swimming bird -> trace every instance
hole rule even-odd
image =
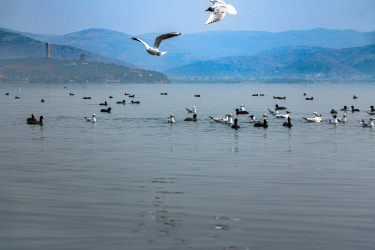
[[[41,102],[45,102],[44,98],[43,100],[42,98]]]
[[[201,97],[201,95],[195,95],[195,97]]]
[[[87,122],[91,122],[95,123],[96,121],[96,115],[94,114],[93,113],[92,118],[89,118],[85,117],[85,118]]]
[[[291,118],[289,115],[288,120],[288,121],[283,123],[283,127],[284,126],[290,127],[289,128],[293,126],[291,123]]]
[[[329,123],[332,124],[338,124],[337,115],[333,115],[334,120],[333,118],[333,120],[329,120]]]
[[[337,111],[336,110],[332,109],[330,113],[333,114],[337,114]]]
[[[306,100],[313,100],[313,97],[309,98],[306,98]]]
[[[140,102],[138,101],[131,101],[132,104],[140,104]]]
[[[275,105],[276,109],[274,110],[286,110],[286,107],[279,107],[278,104]]]
[[[248,111],[241,111],[238,109],[234,110],[236,111],[236,115],[246,114],[250,114],[249,113]]]
[[[317,123],[321,122],[322,118],[321,114],[319,117],[317,114],[317,112],[312,113],[316,116],[313,118],[307,118],[303,117],[303,120],[304,118],[307,122],[312,123]]]
[[[162,93],[159,95],[169,95],[166,93]]]
[[[306,96],[306,93],[302,94],[305,96]]]
[[[74,94],[72,93],[70,93],[70,96],[74,96]]]
[[[341,111],[345,111],[349,110],[347,106],[344,106],[343,110],[342,108]]]
[[[375,120],[372,116],[369,120],[369,121],[367,124],[364,120],[360,121],[359,122],[363,125],[361,126],[368,127],[374,127],[374,123],[372,122]]]
[[[114,97],[110,96],[108,97],[111,99]]]
[[[225,118],[215,118],[211,116],[208,117],[210,118],[217,123],[222,123],[223,120],[228,119],[228,116],[231,115],[227,113],[225,116]]]
[[[357,99],[358,97],[354,95],[353,98],[353,99]]]
[[[40,116],[40,117],[39,121],[35,120],[31,121],[27,121],[28,124],[41,125],[43,125],[43,121],[42,121],[44,118],[44,116]]]
[[[9,95],[9,92],[8,92],[4,95]]]
[[[162,34],[155,39],[155,42],[153,47],[150,47],[148,44],[141,40],[137,38],[133,37],[131,37],[131,39],[142,43],[146,46],[146,49],[149,54],[152,55],[160,56],[165,54],[168,52],[161,52],[159,51],[159,47],[162,41],[177,36],[181,35],[181,33],[176,33],[174,32],[170,33]]]
[[[371,112],[367,111],[365,112],[368,113],[370,115],[375,115],[375,112]]]
[[[256,97],[260,95],[258,94],[253,94],[252,96]]]
[[[168,116],[168,123],[175,123],[175,120],[173,118],[175,117],[172,113],[169,118]]]
[[[226,117],[226,119],[223,119],[221,122],[221,123],[226,124],[233,124],[233,119],[231,118],[235,117],[231,114],[227,114]]]
[[[231,126],[232,129],[236,129],[236,130],[240,129],[240,126],[236,123],[238,123],[238,119],[235,119],[234,121],[234,125]]]
[[[135,97],[134,93],[133,95],[129,95],[129,98],[134,98]]]
[[[354,109],[354,106],[351,106],[352,110],[352,112],[359,112],[361,110],[357,109]]]
[[[37,120],[34,115],[33,113],[31,116],[31,118],[27,118],[27,121],[37,121]]]
[[[243,104],[241,104],[240,107],[239,111],[240,110],[241,111],[245,111],[245,108]]]
[[[262,127],[267,128],[268,127],[268,123],[266,119],[264,119],[263,122],[259,123],[255,123],[254,126],[255,127]]]
[[[16,88],[19,90],[21,90],[21,88]]]
[[[121,101],[117,102],[117,104],[125,104],[126,102],[124,99],[121,103]]]
[[[85,97],[82,99],[91,99],[91,97]]]
[[[371,112],[374,112],[375,110],[374,106],[370,106]]]
[[[125,93],[123,94],[125,95],[129,95],[131,94]]]
[[[196,107],[194,105],[192,110],[191,110],[187,108],[185,109],[189,112],[187,113],[194,113],[195,115],[196,111]]]
[[[215,5],[213,6],[208,8],[206,11],[213,12],[205,24],[209,24],[220,21],[221,20],[225,17],[226,13],[228,13],[233,15],[237,14],[237,12],[233,6],[229,4],[227,4],[222,0],[209,0]]]
[[[193,118],[187,118],[183,121],[195,121],[196,123],[197,119],[197,115],[195,114],[194,113]]]
[[[105,103],[100,103],[99,105],[103,106],[107,106],[108,104],[106,100]]]
[[[285,115],[283,114],[274,115],[274,117],[284,119],[286,119],[290,116],[288,115],[292,112],[287,111]]]
[[[109,109],[101,109],[100,113],[101,112],[111,113],[111,107],[107,108]]]
[[[263,116],[263,119],[255,119],[255,116],[254,115],[248,116],[251,118],[250,123],[261,123],[264,121],[262,120],[268,117],[265,113]]]
[[[273,96],[273,99],[279,99],[282,100],[287,98],[285,97],[277,97]]]
[[[344,113],[343,118],[337,118],[337,121],[340,123],[346,123],[346,119],[347,115],[345,114]]]
[[[15,99],[20,99],[20,97],[16,96]]]
[[[269,109],[267,110],[273,115],[278,115],[279,113],[279,112],[275,107],[275,111],[273,111]]]

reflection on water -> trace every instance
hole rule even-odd
[[[374,156],[375,128],[361,128],[358,120],[370,118],[365,112],[347,112],[347,124],[327,124],[332,108],[339,110],[345,105],[367,110],[373,101],[371,84],[310,85],[298,84],[233,84],[138,84],[68,84],[65,89],[60,85],[23,84],[19,101],[0,94],[0,102],[7,120],[0,128],[0,171],[0,246],[5,249],[233,249],[373,249],[374,214],[375,196],[373,190],[375,161]],[[268,116],[269,128],[255,128],[247,116],[236,116],[242,129],[236,130],[225,124],[214,123],[208,116],[221,117],[226,113],[233,113],[242,103],[254,117],[260,117],[277,103],[291,111],[293,128],[282,127],[284,120]],[[125,92],[136,95],[141,105],[116,105],[115,102],[123,100]],[[25,119],[32,114],[46,116],[43,126],[27,125]],[[185,108],[197,106],[199,121],[192,123],[182,121],[189,116]],[[302,119],[315,111],[324,116],[320,124],[308,124]],[[107,100],[112,108],[112,114],[100,113],[99,103]],[[16,91],[11,84],[1,84],[4,93]],[[97,123],[86,122],[84,118],[97,113]],[[167,123],[165,118],[174,113],[176,123]],[[314,96],[314,102],[306,102],[303,93]],[[250,96],[256,92],[265,93],[265,97],[259,98]],[[274,96],[287,96],[285,100],[273,100]],[[340,94],[332,101],[332,97],[340,87]],[[92,96],[91,100],[83,100],[83,96]],[[356,100],[352,99],[353,94],[360,97]],[[42,97],[47,103],[39,103]],[[200,92],[201,98],[193,97]],[[168,96],[159,96],[166,91]]]

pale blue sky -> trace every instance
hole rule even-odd
[[[304,30],[316,28],[339,29],[354,29],[360,31],[375,31],[375,0],[226,0],[237,9],[238,16],[227,15],[221,22],[208,25],[204,25],[210,13],[204,11],[212,4],[209,0],[85,0],[0,0],[0,27],[35,33],[54,34],[65,34],[91,28],[104,28],[134,35],[146,33],[159,33],[175,31],[185,33],[219,30],[241,30],[277,32],[291,30]]]

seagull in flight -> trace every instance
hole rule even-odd
[[[232,5],[228,4],[225,3],[224,0],[210,0],[214,5],[213,7],[209,7],[206,11],[214,12],[210,15],[210,16],[206,23],[206,25],[212,23],[217,22],[224,18],[227,12],[230,14],[234,15],[238,13],[237,12],[235,8]]]
[[[155,39],[155,42],[153,47],[150,47],[148,44],[141,40],[135,37],[131,37],[131,39],[142,43],[146,46],[147,52],[152,55],[160,56],[165,54],[168,52],[161,52],[159,51],[159,47],[162,41],[177,36],[181,35],[181,33],[171,32],[173,33],[169,33],[163,34],[159,36]]]

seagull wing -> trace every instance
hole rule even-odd
[[[215,12],[211,14],[209,18],[206,23],[207,24],[208,24],[212,23],[217,22],[224,18],[226,14],[226,8],[224,7],[217,7],[216,9],[215,7]]]
[[[228,13],[233,15],[237,14],[237,13],[236,9],[231,5],[229,4],[225,6],[227,7],[226,8]]]
[[[148,45],[148,44],[141,40],[135,37],[131,37],[130,39],[143,43],[146,47],[147,49],[151,47]]]
[[[159,36],[155,39],[155,43],[153,47],[156,49],[158,49],[160,45],[163,40],[169,39],[173,37],[181,35],[181,33],[171,32],[173,33],[169,33],[163,34]]]
[[[221,0],[209,0],[214,4],[222,4],[226,5],[225,1]]]

